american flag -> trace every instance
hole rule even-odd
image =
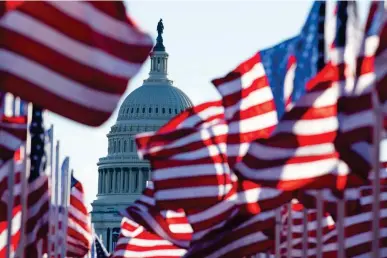
[[[67,257],[82,257],[86,255],[89,251],[92,243],[92,233],[90,225],[90,216],[88,212],[84,197],[84,192],[82,184],[72,175],[71,176],[70,205],[68,208],[67,240]]]
[[[387,71],[385,64],[387,60],[386,55],[386,48],[387,44],[381,39],[382,34],[386,29],[387,12],[382,2],[373,2],[371,6],[371,11],[368,20],[365,34],[359,54],[355,64],[357,69],[354,85],[349,84],[344,87],[346,95],[342,101],[342,121],[343,125],[341,129],[344,135],[346,136],[345,141],[350,146],[353,156],[349,156],[347,162],[352,165],[351,168],[366,179],[372,167],[372,161],[370,156],[370,152],[374,146],[378,146],[378,143],[374,143],[373,134],[374,127],[377,125],[374,112],[381,112],[378,116],[383,117],[383,108],[386,89],[381,86],[385,84]],[[378,101],[373,102],[373,89],[379,96]]]
[[[24,148],[22,147],[25,143],[27,135],[27,118],[24,113],[17,114],[13,114],[13,116],[6,116],[4,112],[5,110],[5,94],[0,92],[0,106],[3,105],[0,115],[0,207],[0,257],[6,256],[6,248],[8,228],[8,220],[12,219],[11,244],[11,253],[15,251],[18,245],[20,235],[21,219],[20,191],[21,189],[20,181],[22,172],[25,168]],[[12,194],[9,188],[9,176],[13,176],[13,181]],[[8,218],[7,211],[12,208],[12,218]],[[14,197],[10,204],[10,193]]]
[[[89,258],[108,258],[110,254],[108,252],[104,246],[100,238],[94,233],[93,238],[93,243],[91,249],[91,257]]]
[[[225,152],[228,129],[221,114],[223,114],[223,109],[220,102],[212,102],[202,104],[187,110],[173,119],[156,133],[145,133],[136,136],[140,156],[151,159],[153,178],[155,182],[155,198],[158,207],[168,209],[182,208],[185,212],[189,223],[193,230],[192,242],[201,241],[205,236],[209,238],[230,219],[240,212],[256,214],[260,211],[279,206],[290,199],[289,195],[273,189],[263,188],[258,185],[248,181],[236,182],[237,178],[230,172],[226,159],[219,155],[219,151]],[[227,181],[221,176],[221,172],[225,173]]]
[[[179,257],[183,257],[186,252],[186,250],[176,246],[170,242],[155,234],[148,231],[142,226],[135,222],[129,219],[124,217],[121,223],[121,232],[118,239],[115,249],[111,257],[114,258],[126,258],[149,257],[162,257],[166,258]]]
[[[372,252],[371,248],[372,238],[372,222],[373,218],[372,205],[373,200],[372,191],[372,187],[368,186],[363,186],[358,189],[360,194],[359,197],[360,205],[356,213],[346,214],[344,221],[345,234],[346,238],[344,246],[338,246],[337,239],[338,232],[334,218],[328,213],[324,212],[323,220],[321,224],[323,233],[322,242],[323,240],[323,257],[336,257],[338,248],[345,248],[345,257],[371,257]],[[292,234],[291,251],[291,257],[305,257],[302,250],[304,229],[303,225],[304,215],[304,207],[299,203],[293,203],[291,206],[292,211],[289,217],[289,211],[284,212],[283,219],[285,226],[288,220],[292,219],[292,224],[291,228],[284,227],[282,233],[281,250],[284,257],[288,251],[288,243],[285,242],[288,234]],[[387,190],[386,186],[382,186],[381,190],[380,201],[381,206],[380,215],[380,226],[381,232],[380,239],[381,257],[387,257],[387,253],[385,251],[387,247]],[[316,251],[317,211],[314,209],[307,209],[307,257],[316,257]]]
[[[158,235],[174,244],[183,248],[188,248],[192,237],[192,230],[191,226],[188,222],[185,212],[181,209],[176,211],[170,210],[160,210],[157,206],[153,195],[154,193],[153,183],[148,180],[147,185],[140,198],[136,200],[134,204],[130,206],[120,213],[121,215],[141,225],[149,231]]]
[[[317,209],[306,209],[302,204],[295,200],[293,202],[288,205],[283,205],[281,213],[281,220],[282,224],[280,245],[281,255],[285,258],[288,252],[290,252],[292,257],[303,257],[303,245],[307,245],[307,257],[316,257],[316,243],[318,242],[317,235],[317,227],[319,226],[317,222]],[[334,257],[337,252],[337,245],[334,241],[330,243],[325,240],[331,237],[331,233],[329,233],[335,229],[335,221],[329,213],[324,212],[321,224],[323,235],[323,240],[324,244],[323,249],[324,257]],[[306,243],[303,242],[304,233],[306,236]],[[289,235],[291,235],[290,244],[289,241]],[[306,228],[303,227],[305,222]],[[289,227],[289,219],[291,223]]]
[[[230,222],[224,226],[218,229],[216,233],[212,237],[208,237],[199,241],[190,247],[185,257],[221,257],[228,258],[249,256],[261,252],[270,251],[273,247],[274,243],[273,238],[273,230],[275,226],[275,210],[265,211],[253,216],[238,218],[242,221],[235,220],[236,223]]]
[[[343,54],[345,58],[337,58],[333,60],[345,60],[345,65],[333,61],[308,84],[310,88],[314,87],[304,99],[300,99],[296,106],[286,114],[269,140],[265,141],[258,141],[252,145],[243,162],[239,164],[238,170],[245,176],[256,182],[287,190],[292,190],[302,188],[321,188],[326,187],[336,189],[343,189],[351,185],[356,186],[364,182],[356,174],[349,174],[351,170],[357,173],[362,171],[359,160],[348,154],[351,142],[361,139],[369,139],[371,134],[359,134],[355,133],[372,123],[369,119],[370,107],[370,94],[371,85],[366,80],[367,75],[370,71],[369,59],[360,57],[360,62],[364,64],[364,68],[359,71],[354,81],[354,73],[348,73],[348,68],[354,68],[356,63],[351,43],[345,40],[347,24],[341,23],[337,28],[337,35],[335,41],[335,48],[345,48],[344,51],[337,51]],[[339,2],[338,16],[347,14],[347,2]],[[356,80],[360,82],[357,87],[351,87]],[[280,138],[286,137],[281,143]],[[361,120],[359,115],[363,115]],[[311,128],[315,128],[314,132]]]
[[[49,183],[48,177],[45,174],[46,157],[44,145],[45,143],[45,132],[43,124],[43,111],[40,107],[33,105],[31,122],[30,126],[31,142],[31,150],[30,158],[31,162],[30,173],[28,180],[27,217],[25,233],[26,235],[26,243],[25,252],[28,257],[40,257],[47,249],[48,222],[49,220],[49,204],[50,200]]]
[[[153,44],[150,36],[141,31],[137,26],[126,14],[126,10],[123,2],[66,1],[62,2],[46,1],[24,1],[15,3],[7,1],[0,4],[2,8],[3,15],[0,19],[1,46],[0,59],[1,90],[10,92],[26,100],[76,121],[89,125],[98,126],[108,119],[127,87],[128,80],[135,76],[148,56]]]
[[[221,95],[225,111],[225,118],[232,134],[237,135],[240,141],[236,144],[229,144],[235,139],[229,139],[228,152],[239,153],[239,155],[229,155],[229,165],[233,168],[235,163],[239,162],[246,153],[250,142],[258,138],[266,138],[270,135],[285,111],[291,108],[293,102],[297,101],[305,91],[305,85],[308,80],[317,74],[324,64],[324,30],[326,5],[324,1],[316,1],[313,5],[308,17],[299,35],[285,41],[273,47],[260,51],[252,57],[242,63],[235,69],[222,78],[214,79],[213,83]]]
[[[25,167],[25,160],[22,153],[23,149],[17,150],[12,158],[14,159],[14,163],[12,172],[10,169],[11,167],[9,163],[13,160],[7,160],[7,162],[0,166],[0,211],[0,257],[6,257],[6,250],[8,227],[8,222],[9,218],[7,213],[9,209],[12,209],[12,214],[11,249],[11,253],[15,252],[18,247],[20,237],[21,219],[22,209],[21,211],[20,194],[21,186],[20,184],[21,174]],[[10,191],[8,187],[8,177],[13,175],[14,179],[14,184],[12,189],[13,195],[13,203],[9,203],[9,197]]]

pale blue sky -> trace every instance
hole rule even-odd
[[[214,99],[218,96],[209,80],[224,75],[245,59],[253,55],[256,51],[270,46],[297,34],[304,22],[312,2],[308,1],[218,1],[130,1],[128,6],[130,14],[142,29],[150,33],[154,39],[157,35],[156,28],[158,20],[162,17],[164,24],[164,43],[169,54],[169,77],[173,80],[175,85],[185,92],[195,104]],[[117,110],[103,126],[97,128],[87,127],[64,118],[50,113],[46,122],[55,124],[54,131],[55,139],[60,139],[61,145],[61,161],[65,155],[70,156],[70,167],[74,168],[76,177],[82,182],[85,188],[87,200],[91,202],[96,198],[98,176],[96,164],[99,158],[107,154],[107,140],[106,135],[117,118]],[[124,97],[141,85],[142,80],[146,79],[149,69],[149,59],[144,65],[141,71],[130,83]],[[359,10],[363,21],[369,5],[368,1],[361,1]]]

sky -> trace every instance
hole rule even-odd
[[[229,1],[191,1],[181,0],[179,1],[127,1],[128,12],[141,28],[152,36],[155,42],[157,34],[156,28],[159,18],[163,18],[164,28],[164,44],[169,55],[168,67],[169,77],[175,85],[187,94],[195,104],[220,98],[210,82],[213,79],[224,75],[236,67],[239,63],[248,58],[261,49],[269,47],[297,34],[300,30],[312,5],[312,1],[243,1],[239,0]],[[85,126],[49,112],[46,121],[47,125],[54,124],[54,139],[60,141],[60,161],[66,156],[70,156],[70,167],[74,169],[75,177],[84,184],[87,203],[91,202],[96,198],[98,177],[98,169],[96,164],[99,158],[107,155],[107,134],[117,118],[118,107],[108,121],[98,128]],[[150,64],[149,58],[138,75],[131,80],[125,93],[121,99],[120,103],[147,78]],[[366,17],[369,1],[359,1],[359,13],[362,20]]]

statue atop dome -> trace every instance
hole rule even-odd
[[[158,21],[157,29],[158,35],[162,36],[160,35],[163,33],[164,27],[162,20],[161,18],[159,22]]]
[[[163,40],[162,36],[164,29],[164,27],[162,19],[160,19],[157,25],[157,29],[158,35],[156,41],[156,45],[154,47],[153,51],[165,51],[165,46],[163,44]]]

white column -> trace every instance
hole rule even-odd
[[[140,169],[138,177],[138,181],[137,183],[138,185],[137,192],[140,192],[141,193],[144,188],[143,181],[143,175],[144,171],[141,170],[143,169]]]
[[[101,170],[98,170],[98,194],[102,193],[101,192],[102,181],[100,180],[102,179],[101,176]]]
[[[105,176],[105,188],[106,186],[105,191],[105,193],[109,193],[109,182],[110,184],[109,180],[110,178],[109,173],[109,169],[106,169]]]
[[[129,168],[129,170],[127,176],[127,192],[130,193],[131,191],[131,180],[132,168]]]
[[[105,193],[105,169],[101,169],[101,175],[100,173],[101,177],[101,193]]]
[[[125,185],[126,175],[126,171],[123,169],[121,169],[121,180],[122,178],[121,187],[121,192],[124,193],[125,193],[125,187],[126,183]]]
[[[121,193],[122,185],[122,179],[121,181],[122,173],[122,169],[120,168],[118,168],[116,182],[117,193]]]
[[[116,191],[116,176],[117,172],[115,167],[112,172],[113,176],[112,174],[113,178],[112,176],[112,192],[115,193]]]

